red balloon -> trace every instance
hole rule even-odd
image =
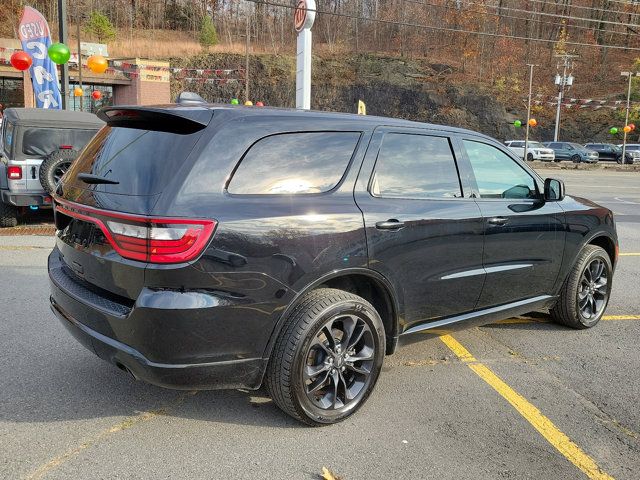
[[[23,51],[16,51],[11,55],[10,60],[11,65],[18,70],[23,71],[29,69],[32,64],[32,60],[31,56],[27,53]]]
[[[628,125],[631,129],[631,131],[634,131],[636,127],[635,124],[632,123]]]
[[[255,105],[259,107],[264,107],[264,103],[260,101],[257,101]]]
[[[99,100],[102,98],[102,94],[101,91],[97,90],[94,90],[91,95],[94,100]]]

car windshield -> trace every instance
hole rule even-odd
[[[539,142],[530,142],[532,141],[528,142],[528,147],[531,148],[545,148],[545,146]]]
[[[570,143],[567,145],[569,145],[575,149],[578,150],[582,151],[585,150],[585,147],[579,144],[575,143]]]

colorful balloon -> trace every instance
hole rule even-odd
[[[236,98],[232,98],[231,100],[231,104],[234,105],[239,105],[239,100]]]
[[[102,92],[98,90],[94,90],[91,94],[92,98],[97,101],[98,99],[99,101],[102,97]]]
[[[260,101],[257,101],[255,105],[259,107],[264,107],[264,103]]]
[[[90,70],[95,73],[101,74],[105,72],[108,67],[108,63],[105,57],[101,55],[91,55],[87,60],[87,65]]]
[[[631,131],[634,131],[636,127],[635,124],[631,123],[630,125],[629,123],[629,127],[631,128]]]
[[[528,123],[530,127],[536,127],[537,125],[537,120],[535,118],[531,118]]]
[[[10,60],[11,65],[18,70],[24,71],[30,68],[32,64],[32,60],[31,56],[27,53],[23,51],[16,51],[11,55]]]
[[[251,106],[253,105],[252,101],[248,100],[246,101],[245,101],[244,105],[247,106]]]
[[[626,125],[623,129],[624,133],[630,133],[631,131],[631,129],[629,125]]]
[[[55,43],[50,45],[48,49],[48,55],[51,61],[59,65],[63,64],[69,61],[71,53],[69,49],[65,44],[61,43]]]
[[[75,87],[73,91],[73,93],[75,97],[79,97],[83,95],[83,89],[79,87]]]
[[[513,127],[520,128],[522,126],[522,122],[520,120],[516,120],[517,121],[514,121],[513,125],[515,126]]]
[[[614,135],[618,133],[618,129],[615,127],[611,127],[609,131],[610,134]]]

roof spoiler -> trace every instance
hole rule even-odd
[[[195,107],[162,108],[160,107],[115,106],[102,108],[96,115],[110,126],[167,132],[181,134],[191,134],[203,129],[209,124],[213,115],[213,109]]]

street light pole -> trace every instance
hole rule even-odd
[[[529,130],[530,126],[529,124],[531,113],[532,84],[533,80],[533,74],[534,64],[526,64],[529,68],[529,91],[528,95],[527,116],[527,120],[525,134],[524,159],[526,162],[528,154],[528,148]]]
[[[249,101],[249,60],[250,38],[250,16],[251,15],[247,14],[246,26],[246,30],[245,59],[245,101]]]
[[[59,38],[59,42],[66,45],[67,41],[66,4],[66,0],[58,0],[58,16]],[[67,97],[69,89],[68,80],[69,77],[68,72],[68,64],[64,63],[61,67],[61,106],[64,111],[67,107]]]
[[[83,90],[80,96],[80,111],[83,111],[83,100],[84,92],[83,88],[82,71],[82,57],[81,52],[80,29],[80,15],[78,15],[77,20],[77,39],[78,61],[78,75],[79,89]]]
[[[629,117],[630,105],[631,85],[633,75],[634,77],[634,72],[628,71],[630,72],[621,72],[621,76],[628,76],[628,83],[627,98],[626,107],[625,122],[624,127],[628,126]],[[626,150],[627,133],[623,128],[624,134],[623,138],[622,159],[622,164],[626,163],[626,156],[625,158]],[[638,76],[637,72],[635,75]]]

